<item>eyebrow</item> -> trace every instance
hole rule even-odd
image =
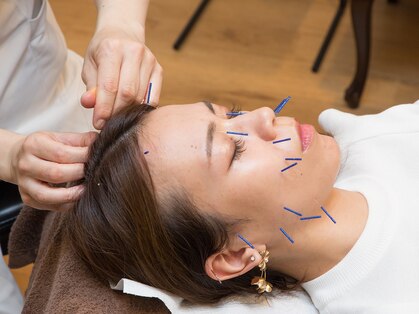
[[[208,125],[206,140],[206,152],[208,160],[209,163],[212,156],[212,150],[214,135],[216,128],[215,122],[211,121]],[[203,102],[210,112],[215,115],[215,111],[213,106],[211,102],[207,101],[203,101]]]
[[[206,100],[205,100],[203,101],[202,101],[205,105],[211,112],[212,113],[215,115],[215,111],[212,103]]]

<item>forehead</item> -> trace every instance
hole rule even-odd
[[[153,179],[159,186],[165,183],[173,184],[174,181],[183,185],[191,185],[201,184],[193,174],[198,172],[204,175],[207,168],[206,139],[208,124],[214,119],[213,115],[203,102],[187,105],[173,105],[161,107],[151,112],[147,119],[139,138],[142,147],[150,152],[146,157]]]

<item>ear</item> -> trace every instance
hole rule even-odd
[[[215,253],[207,258],[205,265],[206,274],[211,278],[217,281],[221,280],[221,281],[233,278],[238,277],[254,268],[261,262],[262,258],[259,253],[259,251],[263,251],[266,247],[265,245],[257,246],[253,249],[247,246],[243,247],[238,250],[228,249]]]

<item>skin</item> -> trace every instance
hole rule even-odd
[[[238,224],[237,231],[254,245],[254,250],[234,235],[227,247],[208,258],[206,262],[206,273],[215,280],[226,280],[240,275],[257,266],[261,259],[258,252],[267,249],[271,252],[268,266],[303,281],[316,278],[338,263],[349,251],[361,234],[367,220],[368,206],[362,195],[356,192],[340,190],[333,187],[339,168],[339,148],[333,138],[316,132],[312,126],[302,126],[307,130],[313,130],[311,145],[304,152],[301,143],[299,124],[294,118],[276,116],[271,108],[261,108],[230,119],[226,116],[229,108],[201,103],[194,104],[166,106],[152,112],[147,119],[139,140],[142,146],[151,152],[146,156],[159,195],[169,188],[175,188],[180,185],[188,192],[200,210],[235,219],[246,219],[245,223]],[[245,150],[240,157],[232,161],[235,148],[234,140],[242,138],[245,143]],[[298,216],[283,209],[284,205],[307,216],[322,215],[321,219],[300,221]],[[302,157],[298,164],[284,172],[280,170],[294,162],[284,160],[288,157]],[[208,130],[211,124],[214,130],[211,153],[207,142]],[[320,210],[322,204],[336,221],[336,225]],[[294,245],[280,232],[280,226],[295,240]],[[229,135],[225,131],[246,132],[248,136]],[[290,137],[290,141],[274,144],[273,141]]]
[[[134,100],[143,103],[150,94],[150,103],[158,104],[162,83],[163,70],[153,54],[145,44],[145,22],[149,0],[95,0],[98,12],[96,29],[87,49],[83,67],[82,75],[87,91],[81,96],[81,102],[84,107],[93,109],[93,124],[96,129],[101,129],[114,112],[123,107],[132,104]],[[26,136],[0,129],[0,179],[18,185],[23,202],[27,205],[35,208],[53,210],[65,210],[71,208],[82,192],[82,185],[67,188],[55,186],[62,183],[77,181],[83,177],[83,164],[87,157],[88,147],[96,136],[93,132],[80,134],[72,133],[36,132]],[[149,92],[150,81],[153,85]]]
[[[95,0],[98,12],[96,29],[87,49],[82,72],[82,78],[86,86],[86,91],[81,98],[82,105],[87,108],[93,108],[93,124],[96,129],[102,129],[106,121],[119,109],[130,104],[135,100],[139,102],[146,102],[148,93],[149,83],[153,82],[150,94],[150,103],[158,104],[162,83],[163,70],[153,54],[145,43],[145,23],[149,0]]]
[[[0,179],[15,184],[19,185],[19,190],[22,200],[25,204],[34,208],[49,210],[66,210],[72,207],[74,203],[79,197],[83,189],[81,185],[66,188],[62,187],[62,183],[76,181],[83,178],[84,163],[87,157],[88,148],[96,136],[96,132],[75,133],[36,132],[26,136],[0,129],[0,151]],[[53,187],[53,184],[61,184],[61,187]]]

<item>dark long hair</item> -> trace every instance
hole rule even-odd
[[[67,213],[67,232],[74,250],[93,272],[103,279],[116,282],[123,278],[135,280],[173,293],[193,303],[211,303],[231,294],[247,292],[257,294],[255,287],[249,285],[252,277],[260,274],[257,268],[237,278],[226,280],[221,284],[206,275],[204,267],[207,258],[227,246],[235,225],[240,222],[204,213],[195,206],[185,191],[175,186],[162,197],[157,199],[153,184],[139,136],[148,113],[155,109],[147,105],[133,105],[122,110],[109,121],[90,148],[89,157],[85,167],[85,190],[74,209]],[[293,287],[294,281],[288,277],[276,272],[268,270],[268,278],[274,286],[282,290],[288,290]]]

